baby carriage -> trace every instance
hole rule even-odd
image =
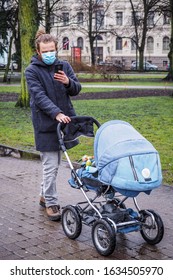
[[[143,210],[139,208],[136,197],[142,192],[150,194],[152,190],[160,186],[162,182],[162,177],[160,161],[158,153],[149,141],[147,140],[128,123],[120,120],[112,120],[100,125],[97,120],[89,116],[73,117],[69,124],[58,124],[57,131],[60,146],[66,157],[71,170],[71,177],[68,181],[71,187],[78,189],[83,193],[85,200],[77,203],[76,205],[68,205],[63,208],[62,215],[62,226],[65,233],[70,239],[75,239],[80,235],[83,224],[91,227],[91,232],[93,243],[97,251],[102,255],[107,256],[113,253],[116,245],[116,236],[120,233],[126,233],[139,231],[145,241],[152,245],[159,243],[163,239],[164,227],[161,217],[154,210]],[[68,155],[67,150],[78,143],[78,137],[82,135],[89,137],[94,137],[94,158],[90,158],[90,165],[88,165],[88,158],[86,157],[81,164],[80,168],[75,169]],[[126,206],[127,199],[131,199],[133,203],[135,210]]]

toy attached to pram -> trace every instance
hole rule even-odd
[[[136,197],[142,192],[149,194],[155,188],[159,187],[162,182],[162,176],[159,155],[151,143],[147,140],[128,123],[120,120],[113,120],[100,125],[98,121],[91,117],[87,116],[73,117],[69,124],[58,124],[57,131],[60,146],[66,157],[71,169],[71,177],[68,182],[74,188],[81,190],[86,200],[75,205],[68,205],[64,207],[62,214],[62,224],[65,234],[71,239],[75,239],[80,235],[83,223],[91,227],[93,243],[96,249],[101,255],[108,256],[115,250],[116,242],[116,235],[119,233],[125,233],[139,231],[146,242],[153,245],[158,243],[163,239],[164,227],[161,217],[154,210],[140,210]],[[94,137],[94,158],[90,159],[91,164],[87,165],[87,158],[83,160],[80,168],[75,169],[67,153],[67,149],[77,144],[77,138],[82,135],[90,137]],[[134,201],[135,210],[126,207],[125,202],[129,197]],[[91,192],[94,196],[90,197]],[[95,125],[97,129],[95,134]]]

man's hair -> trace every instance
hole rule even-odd
[[[57,48],[57,41],[56,37],[50,34],[48,34],[46,33],[44,28],[39,28],[36,34],[35,39],[35,46],[38,51],[40,48],[40,44],[41,42],[45,43],[54,42],[55,44],[56,50]]]

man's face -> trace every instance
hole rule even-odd
[[[54,42],[50,42],[46,43],[41,42],[40,44],[40,48],[41,49],[37,50],[37,52],[40,56],[42,53],[50,52],[52,52],[56,51],[55,43]]]
[[[43,62],[47,65],[51,65],[55,62],[56,58],[56,47],[54,42],[45,43],[41,42],[40,45],[40,49],[36,51],[41,58]]]

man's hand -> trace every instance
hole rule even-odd
[[[59,71],[59,73],[55,73],[54,75],[54,79],[62,83],[66,86],[70,85],[69,84],[69,79],[64,72],[65,71]]]
[[[56,120],[60,122],[60,123],[64,122],[62,123],[69,123],[71,121],[70,117],[63,114],[64,113],[60,113],[56,116]]]

